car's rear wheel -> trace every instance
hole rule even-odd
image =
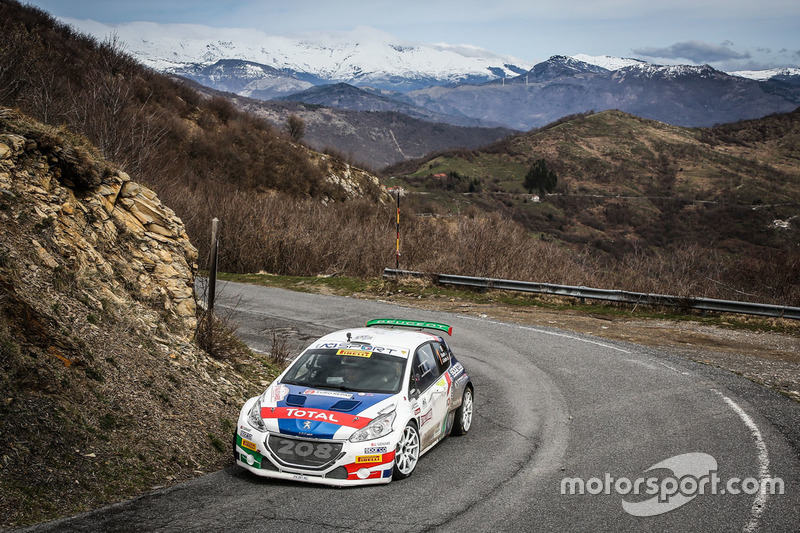
[[[410,476],[413,472],[419,460],[420,444],[419,433],[414,422],[409,422],[404,429],[400,441],[398,442],[395,454],[395,465],[393,475],[393,479],[404,479]]]
[[[473,412],[473,392],[471,387],[466,387],[464,391],[460,407],[456,410],[454,426],[452,433],[456,435],[465,435],[471,427]]]

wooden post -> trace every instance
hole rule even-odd
[[[213,340],[213,311],[215,299],[217,270],[218,242],[218,234],[219,220],[215,217],[212,221],[212,233],[210,259],[209,275],[209,284],[207,317],[208,323],[209,345],[211,345]]]

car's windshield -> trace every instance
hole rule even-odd
[[[395,393],[400,391],[403,372],[406,359],[382,353],[363,350],[343,349],[309,349],[296,360],[282,380],[283,383],[306,386],[312,388],[330,388],[358,392]]]

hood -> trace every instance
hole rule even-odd
[[[383,409],[393,403],[390,399],[396,396],[391,394],[363,393],[324,389],[313,389],[303,386],[276,383],[269,387],[261,399],[261,415],[270,431],[295,436],[334,439],[346,439],[356,431],[364,427]]]

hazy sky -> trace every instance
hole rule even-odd
[[[167,23],[187,23],[230,28],[255,28],[271,35],[300,35],[353,30],[362,27],[376,28],[406,42],[468,44],[535,63],[557,54],[570,55],[580,54],[633,57],[664,64],[709,64],[724,71],[782,66],[800,66],[800,0],[562,0],[558,1],[494,0],[370,0],[287,0],[273,1],[139,0],[117,1],[95,0],[35,0],[28,2],[58,17],[89,19],[111,24],[139,21]]]

